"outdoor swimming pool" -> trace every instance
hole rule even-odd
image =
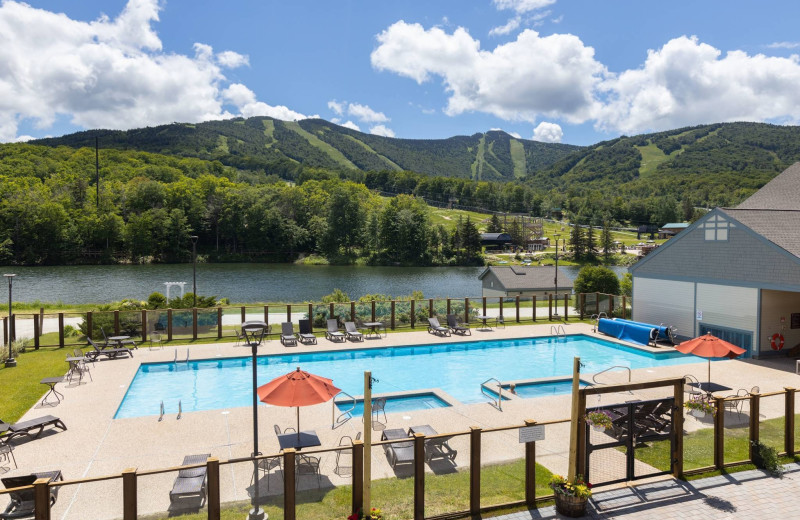
[[[329,352],[308,352],[258,357],[258,384],[263,384],[300,366],[303,370],[332,379],[335,385],[354,396],[363,394],[363,372],[369,369],[378,381],[373,386],[373,393],[384,393],[439,388],[463,403],[485,402],[480,390],[480,384],[491,377],[506,381],[571,375],[573,358],[578,355],[584,364],[583,373],[594,373],[615,365],[623,365],[635,369],[697,362],[698,358],[684,355],[674,351],[654,354],[584,335],[572,335],[564,337],[549,337],[433,344],[416,346],[350,350]],[[174,363],[146,363],[141,365],[116,413],[115,419],[159,414],[159,403],[164,402],[167,413],[177,413],[179,400],[185,412],[252,406],[252,369],[250,356]]]

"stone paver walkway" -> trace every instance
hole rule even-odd
[[[800,464],[785,465],[786,472],[782,478],[773,477],[760,470],[751,470],[701,479],[687,482],[671,480],[594,493],[585,518],[639,520],[657,518],[661,520],[704,520],[741,518],[746,519],[800,519],[800,501],[796,492],[800,487]],[[523,520],[567,518],[556,513],[554,506],[496,517],[492,520]]]

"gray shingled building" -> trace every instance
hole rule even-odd
[[[482,283],[482,296],[487,297],[514,297],[519,296],[528,297],[532,296],[543,297],[549,294],[555,294],[555,266],[489,266],[478,276]],[[572,293],[573,283],[560,268],[558,273],[558,294]]]
[[[800,163],[795,163],[735,208],[717,208],[707,214],[678,235],[630,268],[633,278],[633,312],[635,320],[653,323],[664,323],[677,327],[679,337],[688,338],[708,332],[747,349],[746,356],[759,357],[777,353],[782,342],[784,351],[800,344]]]

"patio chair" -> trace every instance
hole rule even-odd
[[[38,438],[46,426],[53,426],[66,432],[67,428],[61,419],[51,415],[47,415],[41,417],[8,425],[5,433],[0,436],[8,444],[13,438],[24,435],[33,435],[33,438]],[[35,434],[31,434],[35,430],[37,430]]]
[[[388,462],[394,470],[397,464],[414,463],[414,445],[408,434],[403,429],[396,428],[392,429],[387,429],[382,432],[381,440],[393,440],[408,439],[403,442],[395,442],[382,445]]]
[[[308,319],[300,319],[299,322],[299,339],[301,343],[308,344],[317,344],[317,338],[312,332],[311,321]]]
[[[372,414],[375,415],[375,421],[381,424],[387,424],[388,422],[385,411],[386,401],[387,401],[385,397],[380,397],[372,400]],[[382,413],[384,416],[384,423],[381,423],[378,418],[378,413]]]
[[[7,463],[14,462],[14,467],[18,468],[13,452],[14,447],[0,439],[0,455]]]
[[[304,475],[309,475],[311,476],[316,475],[317,479],[317,487],[321,487],[321,477],[320,468],[321,458],[309,455],[302,454],[298,454],[296,465],[296,490],[299,486],[300,482],[300,477]]]
[[[463,324],[459,322],[457,316],[453,314],[449,314],[446,316],[448,327],[452,333],[463,335],[471,335],[471,331],[468,325]]]
[[[274,430],[276,434],[277,435],[281,435],[287,433],[296,433],[296,429],[292,427],[288,427],[282,431],[278,424],[274,424]]]
[[[355,323],[351,321],[344,323],[345,327],[346,335],[347,339],[350,339],[356,341],[363,341],[363,334],[357,330]]]
[[[297,346],[297,338],[294,334],[293,328],[293,324],[290,322],[283,322],[281,325],[281,329],[280,342],[285,346]]]
[[[96,360],[100,355],[105,356],[110,359],[115,359],[121,356],[126,355],[133,357],[133,352],[129,349],[124,347],[118,348],[113,348],[101,349],[92,339],[87,337],[87,340],[94,350],[87,351],[84,356],[91,361]]]
[[[79,382],[83,380],[84,375],[88,375],[90,377],[90,381],[93,381],[90,370],[86,364],[86,356],[75,356],[82,358],[78,361],[68,361],[70,365],[69,371],[67,375],[67,380],[71,383],[73,378],[77,376],[79,380]],[[67,355],[66,357],[68,358],[71,356]]]
[[[441,326],[439,322],[437,317],[429,317],[428,320],[429,321],[428,332],[434,334],[442,336],[450,336],[451,334],[449,328]]]
[[[684,386],[684,390],[688,395],[689,399],[695,398],[695,399],[704,397],[704,393],[700,387],[699,382],[697,378],[690,374],[686,374],[683,378],[687,381]]]
[[[179,471],[172,488],[170,492],[170,502],[173,503],[177,500],[196,497],[200,499],[200,506],[204,505],[206,497],[207,467],[203,466],[198,468],[184,469]],[[205,463],[211,455],[209,454],[186,455],[181,465],[185,466]]]
[[[726,400],[724,403],[724,407],[725,411],[736,412],[740,418],[742,413],[744,403],[747,399],[736,399],[730,401]],[[736,393],[726,396],[726,398],[732,398],[745,397],[749,395],[747,389],[739,389]]]
[[[10,501],[4,512],[0,513],[0,519],[32,518],[35,514],[35,500],[34,489],[31,488],[23,490],[12,492],[8,494]],[[46,472],[39,472],[30,474],[11,477],[4,477],[1,480],[5,488],[10,489],[32,485],[37,479],[44,478],[50,481],[63,480],[60,471],[50,471]],[[60,486],[49,487],[50,496],[49,500],[51,508],[56,503]]]
[[[341,476],[341,471],[343,467],[348,468],[352,471],[352,456],[351,458],[352,451],[340,449],[336,451],[336,459],[334,473]],[[343,435],[339,440],[338,447],[346,446],[352,446],[354,442],[353,438],[348,435]],[[347,457],[350,456],[350,465],[342,465],[342,457]],[[355,440],[360,440],[361,436],[360,430],[356,435]]]
[[[269,476],[273,470],[283,472],[282,465],[282,457],[278,456],[279,457],[270,457],[258,460],[258,470],[266,474],[267,478],[267,490],[269,490],[269,483],[270,481]],[[251,476],[251,486],[253,482],[253,476]]]
[[[153,348],[154,344],[161,349],[163,349],[163,341],[162,334],[156,330],[150,332],[149,337],[149,350]]]
[[[247,340],[246,339],[245,335],[242,330],[237,328],[236,330],[235,328],[236,341],[234,346],[239,346],[242,342]]]
[[[332,341],[336,342],[341,341],[345,341],[346,335],[340,331],[339,331],[337,319],[328,319],[327,322],[326,338]]]

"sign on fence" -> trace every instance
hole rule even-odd
[[[525,443],[537,441],[543,441],[545,438],[545,429],[544,425],[537,425],[533,426],[523,427],[519,429],[519,443]]]

